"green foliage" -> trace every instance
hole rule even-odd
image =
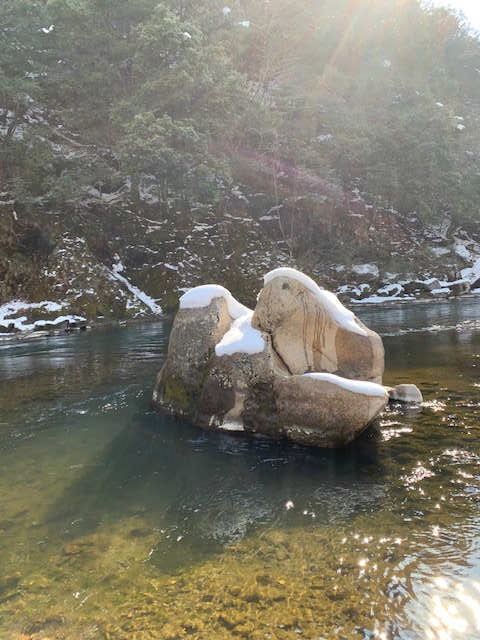
[[[461,18],[448,10],[424,7],[418,0],[278,0],[268,3],[258,0],[244,0],[225,12],[222,1],[176,0],[2,0],[0,14],[0,178],[22,203],[39,197],[57,208],[85,197],[93,188],[107,194],[128,183],[136,200],[146,182],[168,211],[168,200],[215,202],[232,177],[266,189],[276,203],[306,194],[334,200],[337,194],[357,186],[367,199],[406,214],[414,211],[427,220],[448,213],[459,221],[475,215],[480,192],[480,128],[478,124],[480,43],[465,27]]]

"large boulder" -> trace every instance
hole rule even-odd
[[[246,431],[284,437],[302,444],[329,447],[343,446],[351,441],[369,425],[385,407],[388,401],[388,392],[384,387],[375,383],[347,379],[328,373],[314,373],[301,375],[274,375],[270,392],[271,402],[265,402],[266,394],[255,402],[252,397],[248,398],[244,415]]]
[[[267,274],[255,311],[249,310],[233,298],[229,291],[217,285],[206,285],[194,288],[182,296],[171,334],[166,361],[158,376],[152,402],[157,409],[188,418],[195,424],[206,428],[246,432],[290,439],[305,444],[327,447],[341,446],[351,441],[375,419],[388,402],[388,389],[380,384],[383,371],[383,346],[379,336],[367,328],[330,293],[322,290],[310,279],[294,269],[281,269]]]
[[[280,268],[269,273],[265,278],[265,285],[259,295],[252,321],[252,326],[271,335],[273,348],[292,374],[320,371],[330,372],[352,379],[372,381],[381,384],[384,370],[384,350],[381,338],[367,327],[350,311],[344,307],[333,293],[320,289],[312,279],[290,268]]]

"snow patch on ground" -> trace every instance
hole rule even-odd
[[[372,263],[365,264],[352,265],[352,270],[355,274],[360,275],[370,275],[376,278],[379,276],[379,270],[377,265]]]
[[[44,301],[37,303],[31,303],[21,300],[14,300],[0,306],[0,320],[2,320],[17,313],[35,309],[41,309],[44,311],[53,313],[60,310],[65,306],[64,304],[51,301]]]
[[[155,300],[130,282],[126,277],[120,274],[124,271],[124,267],[118,256],[116,255],[117,263],[112,266],[111,274],[114,279],[122,283],[130,292],[134,297],[150,309],[154,314],[162,314],[162,310]]]
[[[403,292],[403,288],[401,284],[397,283],[394,283],[383,286],[376,292],[382,296],[393,298],[396,298]]]
[[[301,272],[295,269],[287,267],[281,267],[271,271],[264,276],[264,284],[265,286],[276,277],[286,277],[295,279],[312,292],[320,302],[331,314],[338,324],[348,330],[361,335],[367,335],[366,331],[358,324],[355,315],[342,304],[334,293],[320,288],[312,279]]]
[[[442,257],[440,256],[446,255],[450,253],[450,249],[446,247],[431,247],[430,249],[433,254],[437,257]]]
[[[454,252],[460,257],[466,261],[470,263],[472,255],[470,251],[467,247],[465,242],[457,238],[454,245]]]
[[[477,258],[472,267],[466,268],[461,270],[460,274],[463,280],[465,280],[472,284],[480,278],[480,258]]]
[[[316,372],[303,374],[303,376],[312,378],[316,380],[327,382],[343,388],[354,393],[378,397],[388,398],[388,394],[385,388],[381,385],[371,382],[347,379],[330,373]]]

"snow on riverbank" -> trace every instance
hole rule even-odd
[[[61,310],[66,306],[65,304],[51,301],[44,301],[36,303],[31,303],[21,300],[14,300],[0,306],[0,327],[10,330],[19,331],[31,331],[48,327],[57,326],[63,323],[75,324],[86,322],[86,318],[76,315],[61,315],[51,320],[42,319],[31,322],[28,321],[28,314],[33,311],[39,311],[50,314]]]

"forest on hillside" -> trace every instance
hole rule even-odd
[[[332,212],[350,194],[358,194],[366,203],[427,224],[447,216],[460,225],[476,219],[480,194],[480,43],[458,14],[412,0],[241,0],[234,1],[163,0],[1,0],[0,11],[0,258],[1,300],[11,296],[18,282],[32,277],[32,269],[48,257],[56,243],[54,215],[62,215],[61,232],[70,226],[92,236],[90,249],[99,259],[110,260],[114,249],[107,244],[127,211],[155,204],[150,216],[161,221],[180,209],[186,214],[203,203],[221,212],[227,194],[240,183],[251,193],[267,193],[270,208],[302,196],[327,204]],[[283,227],[294,219],[279,220],[291,254],[309,254],[316,229],[309,209],[309,224],[297,224],[295,235]],[[92,217],[92,200],[105,210],[116,205],[116,225]],[[329,215],[326,206],[316,216]]]

